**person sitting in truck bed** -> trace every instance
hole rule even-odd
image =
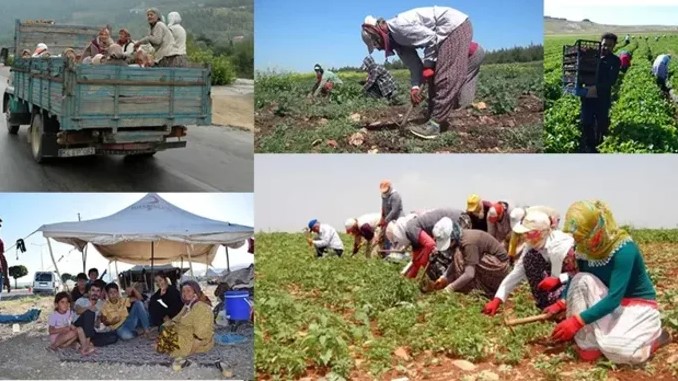
[[[177,55],[173,67],[188,67],[188,61],[186,53],[186,32],[181,24],[182,20],[180,14],[177,12],[170,12],[168,15],[168,26],[173,36],[175,44],[173,45]]]
[[[72,48],[66,48],[62,54],[62,58],[63,57],[66,59],[74,62],[77,61],[77,56],[75,52]]]
[[[25,49],[22,51],[21,58],[31,58],[31,54],[30,50],[26,49]]]
[[[98,54],[105,54],[108,47],[114,44],[114,42],[110,36],[110,31],[106,28],[102,28],[99,32],[97,37],[91,41],[91,42],[88,46],[84,51],[81,58],[83,60],[87,57],[92,57],[92,60]]]
[[[153,62],[149,55],[145,52],[143,50],[139,49],[134,54],[134,64],[130,65],[132,67],[151,67],[153,66]]]
[[[108,48],[107,53],[108,57],[103,60],[102,64],[108,65],[123,66],[128,66],[126,57],[121,46],[117,44],[113,44]]]
[[[123,28],[119,30],[119,38],[117,44],[121,46],[125,57],[130,60],[134,55],[135,51],[134,46],[134,42],[131,37],[131,35],[127,29]]]
[[[169,28],[160,19],[160,13],[157,8],[149,8],[146,14],[151,30],[149,35],[136,42],[134,46],[135,50],[142,45],[150,43],[155,50],[154,57],[155,65],[161,67],[174,67],[178,56],[176,51],[174,38]]]
[[[32,55],[33,58],[44,57],[48,57],[50,56],[49,51],[47,45],[43,43],[39,43],[36,48],[33,54]]]

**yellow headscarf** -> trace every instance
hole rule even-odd
[[[585,255],[588,259],[597,260],[601,260],[608,257],[624,243],[632,239],[627,232],[619,228],[608,207],[604,202],[588,200],[586,201],[579,201],[571,205],[566,214],[563,232],[572,234],[575,240],[577,252]]]

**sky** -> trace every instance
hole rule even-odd
[[[255,231],[275,231],[298,232],[314,217],[343,231],[344,220],[368,213],[380,212],[381,204],[379,182],[389,178],[402,197],[405,211],[444,207],[465,208],[467,195],[475,193],[490,201],[506,200],[515,205],[543,205],[555,208],[564,217],[568,207],[575,201],[586,199],[599,199],[607,202],[619,223],[651,228],[678,228],[678,203],[672,202],[678,188],[678,177],[672,175],[678,167],[678,155],[531,155],[527,154],[415,155],[314,155],[312,160],[306,155],[255,155]]]
[[[678,25],[676,18],[678,14],[678,1],[674,0],[572,0],[565,1],[561,0],[544,0],[544,15],[563,18],[573,21],[580,21],[587,18],[596,23],[616,25]]]
[[[21,264],[27,267],[29,274],[17,280],[19,284],[32,282],[34,272],[41,269],[41,251],[46,272],[54,270],[46,240],[39,232],[26,239],[25,238],[44,224],[78,220],[78,212],[83,221],[108,216],[125,208],[143,198],[146,193],[0,193],[0,217],[3,221],[0,230],[0,237],[5,245],[5,255],[9,266]],[[159,193],[159,196],[178,207],[203,217],[249,226],[253,226],[253,195],[249,193]],[[63,257],[57,264],[61,273],[68,273],[75,275],[82,271],[82,261],[80,252],[74,247],[51,240],[56,261]],[[253,256],[247,253],[247,245],[237,249],[229,249],[229,254],[231,269],[252,264]],[[101,256],[92,245],[88,245],[87,268],[97,267],[101,275],[108,266],[108,261]],[[227,267],[225,249],[221,246],[212,264],[216,268],[223,269]],[[20,238],[24,238],[27,252],[15,254],[15,249],[7,250]],[[203,263],[192,265],[195,273],[204,272],[207,266]],[[134,266],[118,262],[118,270],[121,272]],[[111,263],[109,274],[115,274],[115,265]],[[184,266],[189,267],[185,260]]]
[[[350,0],[338,1],[319,0],[315,1],[301,0],[282,1],[276,0],[255,0],[255,66],[256,70],[296,71],[301,72],[312,71],[314,64],[318,63],[325,67],[360,66],[368,51],[360,36],[360,27],[367,15],[388,19],[413,8],[437,5],[453,7],[470,16],[474,31],[474,40],[479,43],[488,51],[504,47],[521,46],[543,42],[543,0],[460,0],[449,3],[437,4],[421,0],[401,0],[379,1]],[[373,57],[380,63],[384,61],[384,53],[375,50]]]

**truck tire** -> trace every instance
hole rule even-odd
[[[45,122],[43,114],[38,112],[33,115],[30,131],[30,135],[31,149],[34,160],[38,163],[42,163],[46,160],[45,150],[48,140],[55,137],[45,133]]]
[[[18,134],[19,128],[20,130],[20,125],[18,124],[14,124],[10,123],[10,113],[8,105],[6,111],[5,109],[6,120],[6,124],[9,134],[14,135]]]

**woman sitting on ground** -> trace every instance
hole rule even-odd
[[[552,338],[557,341],[569,341],[574,339],[579,357],[586,361],[595,361],[602,355],[612,362],[618,364],[637,364],[645,362],[658,348],[670,341],[670,336],[661,327],[661,319],[656,300],[656,293],[639,249],[627,232],[618,227],[608,206],[600,201],[579,201],[570,206],[566,214],[563,231],[572,234],[575,242],[578,268],[580,272],[571,279],[562,296],[568,317],[554,328]]]
[[[155,276],[155,280],[158,290],[151,296],[148,308],[149,309],[151,326],[154,327],[159,327],[165,322],[169,321],[177,315],[181,311],[183,304],[180,291],[175,286],[171,285],[167,276],[162,272],[158,272]]]
[[[175,359],[173,366],[175,370],[183,369],[191,363],[185,358],[193,354],[206,352],[214,347],[214,333],[213,316],[210,306],[201,300],[200,296],[202,292],[198,283],[190,280],[181,284],[181,294],[184,305],[181,311],[171,320],[163,324],[164,328],[158,338],[156,350],[161,353],[166,353]]]
[[[70,346],[77,342],[80,344],[80,353],[84,356],[88,355],[94,352],[94,347],[90,341],[85,335],[83,328],[76,327],[72,324],[76,316],[70,307],[71,301],[68,292],[58,292],[55,297],[55,306],[54,310],[48,319],[48,331],[50,335],[50,344],[49,349],[54,350],[58,348],[65,348]]]

